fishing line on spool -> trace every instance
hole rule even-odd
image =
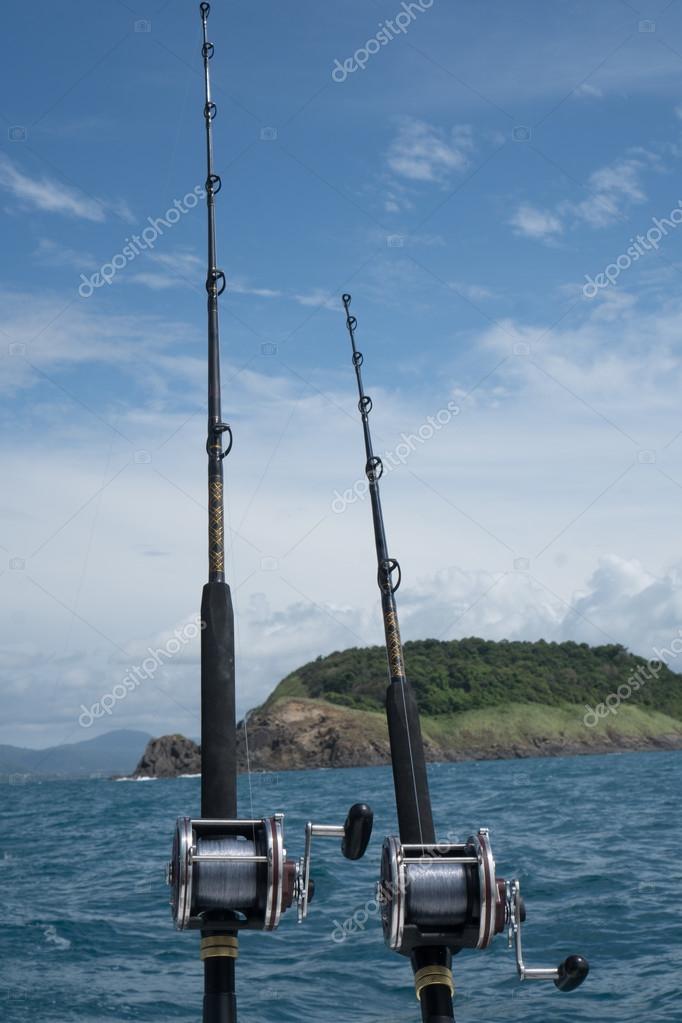
[[[215,909],[241,910],[245,908],[253,908],[257,905],[258,892],[257,875],[259,864],[251,862],[238,863],[232,860],[230,872],[225,871],[223,862],[217,859],[215,864],[203,860],[194,865],[195,876],[194,881],[197,899],[206,910]],[[204,856],[227,854],[233,857],[248,857],[258,854],[253,841],[230,838],[203,839],[199,838],[197,842],[197,854]]]

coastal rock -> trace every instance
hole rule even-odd
[[[180,734],[173,734],[150,740],[132,776],[136,778],[170,778],[185,774],[199,774],[201,769],[201,747],[193,741]]]
[[[439,720],[425,718],[422,723],[426,759],[430,762],[466,761],[565,756],[682,748],[682,723],[663,718],[642,721],[641,713],[633,708],[621,709],[620,726],[610,725],[600,730],[581,727],[582,707],[555,709],[549,719],[547,707],[526,705],[497,708],[494,715],[481,719],[464,713]],[[255,772],[386,765],[391,763],[386,719],[382,712],[353,709],[301,696],[271,701],[249,714],[237,727],[238,770]],[[200,746],[179,734],[150,740],[133,777],[170,777],[201,772]],[[628,732],[628,725],[639,724],[639,730]]]
[[[239,726],[238,751],[241,770],[247,770],[247,749],[250,770],[289,770],[315,768],[370,766],[390,763],[387,728],[383,714],[348,709],[309,699],[280,700],[254,712]]]

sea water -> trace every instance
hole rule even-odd
[[[517,982],[513,955],[500,935],[487,952],[463,952],[454,959],[457,1023],[595,1023],[659,1023],[682,1020],[681,813],[682,753],[655,753],[434,765],[429,770],[438,835],[464,840],[480,826],[489,826],[500,877],[519,877],[528,908],[524,948],[527,965],[554,966],[574,951],[590,960],[591,975],[579,991],[561,995],[551,983]],[[97,780],[1,786],[0,877],[3,925],[0,929],[0,1019],[5,1023],[101,1023],[105,1021],[200,1021],[202,986],[197,934],[173,931],[163,876],[176,815],[199,815],[198,778],[137,783]],[[292,908],[274,934],[242,933],[237,968],[239,1015],[244,1022],[391,1023],[420,1020],[409,964],[384,946],[374,898],[382,837],[396,830],[390,770],[383,768],[254,774],[240,778],[240,813],[251,818],[286,811],[286,843],[290,857],[301,853],[305,820],[341,824],[352,801],[368,801],[375,810],[374,837],[363,862],[344,861],[335,840],[318,840],[314,849],[315,896],[307,923],[299,926]]]

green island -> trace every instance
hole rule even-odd
[[[404,643],[406,668],[420,709],[427,754],[430,760],[551,755],[682,747],[682,677],[660,662],[651,663],[616,644],[597,646],[573,642],[492,641],[471,637],[455,641],[417,640]],[[251,751],[256,766],[297,767],[386,762],[388,747],[382,708],[387,679],[385,649],[379,647],[351,648],[315,659],[286,676],[263,705],[247,716]]]
[[[577,642],[490,641],[472,637],[453,641],[421,640],[404,643],[405,662],[421,713],[426,756],[431,762],[620,752],[625,751],[682,749],[682,677],[660,662],[651,663],[616,644],[593,647]],[[263,704],[247,714],[237,729],[241,770],[274,771],[311,768],[382,765],[391,762],[384,708],[387,670],[384,646],[345,649],[313,660],[287,675]],[[164,736],[149,743],[135,776],[169,776],[200,771],[200,747],[181,736]]]

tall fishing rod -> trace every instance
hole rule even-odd
[[[519,979],[552,980],[562,992],[576,989],[586,977],[590,967],[582,956],[571,955],[555,969],[526,967],[523,959],[521,925],[526,916],[518,881],[498,880],[487,827],[481,829],[465,843],[436,842],[419,712],[415,696],[406,674],[395,595],[403,579],[398,561],[389,555],[379,485],[384,470],[382,459],[374,453],[369,422],[373,401],[365,392],[362,375],[363,356],[356,346],[357,318],[350,313],[351,294],[342,295],[357,385],[365,448],[365,473],[368,481],[377,561],[377,580],[380,591],[388,665],[386,708],[399,833],[384,839],[379,890],[384,937],[388,947],[411,959],[423,1023],[446,1023],[454,1020],[452,957],[464,948],[485,949],[506,926],[509,947],[515,946]]]
[[[286,857],[283,813],[257,819],[239,819],[237,803],[237,731],[235,707],[235,662],[234,617],[230,589],[226,580],[223,463],[232,446],[232,430],[222,419],[221,400],[219,321],[219,298],[226,289],[226,275],[217,265],[215,199],[221,188],[221,177],[214,172],[213,123],[218,109],[211,96],[210,63],[216,50],[208,38],[209,2],[199,4],[203,32],[204,108],[206,158],[207,254],[208,416],[206,450],[208,461],[208,581],[203,587],[201,607],[201,818],[177,818],[172,852],[167,871],[173,919],[177,928],[201,931],[200,957],[204,965],[203,1023],[236,1023],[235,962],[238,956],[238,930],[245,929],[272,931],[279,925],[281,915],[295,902],[299,923],[306,918],[314,887],[310,874],[313,836],[340,838],[342,855],[353,861],[363,856],[371,835],[373,812],[364,802],[350,807],[344,825],[306,824],[304,853],[297,861]]]

